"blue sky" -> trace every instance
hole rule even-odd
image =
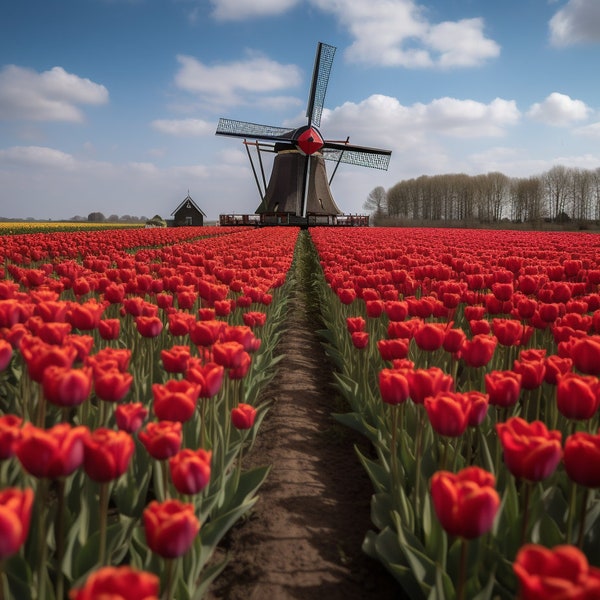
[[[0,217],[61,219],[95,212],[168,217],[189,192],[211,220],[224,212],[254,212],[260,201],[242,140],[214,135],[219,116],[277,126],[303,125],[316,45],[320,40],[337,47],[320,128],[325,138],[393,150],[388,172],[342,164],[331,186],[337,203],[346,213],[360,212],[368,193],[379,184],[387,188],[402,179],[444,173],[480,174],[498,170],[514,178],[537,175],[557,164],[588,169],[600,168],[600,88],[596,69],[600,61],[600,0],[288,0],[20,0],[0,4]]]

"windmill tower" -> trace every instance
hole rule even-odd
[[[344,141],[325,140],[319,130],[327,86],[336,48],[320,42],[317,47],[312,79],[306,114],[308,124],[295,129],[264,125],[221,118],[215,134],[243,138],[262,202],[255,212],[262,215],[288,215],[305,220],[310,215],[330,216],[334,217],[342,214],[331,193],[330,185],[340,163],[345,163],[387,170],[392,151],[348,144],[349,137]],[[262,151],[276,152],[271,175],[267,186],[260,155]],[[258,153],[263,185],[262,189],[248,146],[254,146]],[[332,176],[328,179],[324,160],[334,161],[335,165]]]

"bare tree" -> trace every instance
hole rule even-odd
[[[384,215],[387,211],[387,192],[382,186],[378,186],[371,191],[363,204],[363,209],[364,209],[373,213],[374,218],[378,218]]]

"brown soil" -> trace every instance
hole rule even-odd
[[[332,387],[332,371],[315,330],[319,328],[307,307],[305,292],[297,285],[288,301],[286,331],[280,343],[280,352],[284,354],[276,379],[266,392],[272,403],[251,453],[245,458],[245,467],[272,464],[272,470],[259,492],[260,498],[249,516],[229,533],[220,552],[227,552],[231,558],[227,568],[215,581],[207,596],[211,600],[313,599],[318,598],[356,600],[404,598],[399,585],[380,564],[364,554],[361,547],[365,532],[371,528],[370,511],[371,484],[354,451],[354,444],[365,446],[365,441],[356,434],[336,424],[330,414],[336,410],[336,394]]]

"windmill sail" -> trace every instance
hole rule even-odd
[[[331,69],[336,48],[320,42],[318,45],[315,61],[306,115],[308,119],[308,123],[319,127],[320,125],[323,107]]]

